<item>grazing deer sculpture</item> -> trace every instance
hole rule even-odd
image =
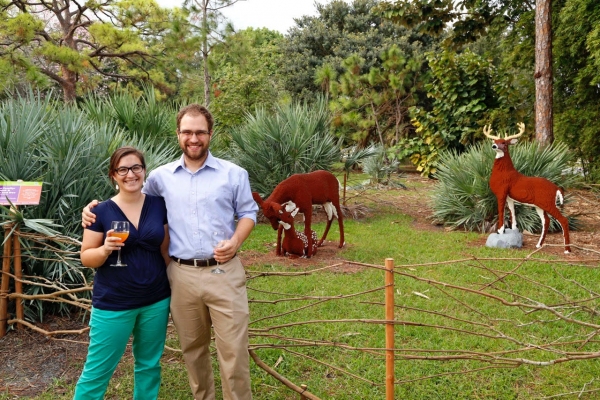
[[[561,226],[563,232],[565,248],[565,253],[570,253],[569,228],[567,218],[562,215],[556,205],[557,199],[562,205],[563,201],[563,191],[556,185],[543,177],[529,177],[521,174],[515,169],[509,153],[509,146],[517,143],[518,139],[525,131],[524,123],[518,123],[520,133],[503,138],[491,135],[492,131],[491,126],[484,127],[483,131],[484,135],[493,141],[492,148],[496,153],[489,184],[492,191],[497,198],[498,206],[498,233],[504,234],[504,213],[505,207],[507,203],[511,214],[511,224],[513,230],[517,228],[517,223],[514,205],[515,201],[527,205],[535,207],[542,223],[542,233],[536,247],[540,248],[545,240],[550,222],[548,214],[555,218]]]
[[[319,247],[325,239],[335,216],[338,220],[340,236],[339,248],[343,247],[344,243],[343,216],[340,206],[339,197],[339,183],[336,177],[328,171],[320,170],[309,173],[293,175],[278,184],[268,198],[263,200],[257,192],[252,193],[254,199],[262,209],[264,216],[270,220],[273,229],[278,230],[280,226],[279,222],[285,213],[289,214],[297,208],[305,216],[304,233],[308,239],[308,245],[307,258],[313,254],[313,242],[311,231],[312,205],[317,204],[323,205],[328,219],[325,231],[318,243]],[[280,231],[278,231],[278,251],[277,255],[281,255],[279,251]]]
[[[281,246],[279,251],[283,256],[298,257],[306,258],[308,253],[308,238],[305,233],[296,231],[294,227],[294,218],[299,211],[299,208],[295,208],[291,213],[288,212],[284,213],[284,217],[279,221],[280,227],[278,231],[278,248]],[[312,244],[312,255],[316,255],[318,247],[318,238],[317,233],[313,230],[311,230]],[[282,228],[284,233],[283,241],[281,243],[280,238],[281,230]],[[293,203],[289,202],[289,206],[294,207]]]

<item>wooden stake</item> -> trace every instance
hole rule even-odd
[[[254,350],[249,349],[249,353],[252,358],[257,365],[265,371],[291,389],[303,396],[308,400],[321,400],[317,396],[311,393],[304,388],[300,387],[296,385],[270,367],[260,359]]]
[[[394,324],[393,322],[395,318],[394,311],[394,259],[390,258],[385,258],[385,265],[386,270],[385,277],[385,319],[391,322],[386,325],[386,400],[394,400],[394,383],[395,379],[394,368]]]
[[[10,273],[10,261],[12,240],[5,240],[4,247],[1,279],[0,284],[0,338],[6,336],[8,316],[8,305],[9,283],[10,278],[8,274]],[[11,230],[11,226],[5,226],[4,235],[5,239],[7,238]]]
[[[300,386],[304,392],[305,391],[307,390],[307,385],[305,384],[301,384]],[[306,396],[305,397],[303,393],[301,393],[300,396],[300,400],[308,400]]]
[[[14,266],[15,284],[15,293],[19,294],[23,294],[23,286],[21,281],[22,277],[21,246],[20,248],[19,234],[20,230],[18,226],[13,233],[13,249],[14,261],[13,268]],[[24,316],[23,301],[17,297],[16,302],[16,317],[20,320],[24,320]],[[22,324],[18,323],[17,326],[18,330],[23,328]]]

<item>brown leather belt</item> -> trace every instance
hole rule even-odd
[[[197,267],[207,267],[214,266],[218,264],[216,260],[214,258],[204,259],[192,259],[188,260],[184,259],[181,259],[171,256],[171,259],[180,264],[192,266]]]

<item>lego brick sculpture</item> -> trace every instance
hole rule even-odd
[[[491,126],[484,127],[483,133],[493,141],[492,147],[496,154],[489,183],[492,191],[497,198],[498,206],[498,234],[504,234],[504,212],[506,203],[510,210],[512,230],[517,229],[517,222],[515,212],[514,201],[535,207],[542,223],[542,233],[536,247],[541,247],[546,237],[549,225],[548,213],[557,220],[561,226],[564,238],[565,253],[570,253],[569,228],[567,218],[562,215],[556,205],[556,200],[563,204],[563,191],[556,185],[543,177],[530,177],[523,175],[516,170],[510,157],[509,146],[517,143],[517,139],[525,132],[525,124],[519,123],[519,133],[514,135],[503,138],[491,135],[492,131]]]
[[[309,173],[293,175],[278,184],[268,198],[263,200],[258,193],[253,192],[253,197],[262,209],[263,213],[270,221],[273,229],[278,230],[283,216],[288,217],[296,208],[305,216],[304,233],[308,240],[306,257],[310,257],[313,253],[313,238],[311,232],[312,204],[322,204],[327,214],[327,225],[324,233],[317,245],[321,245],[327,235],[334,217],[338,219],[340,235],[339,248],[343,247],[344,243],[343,216],[340,206],[339,197],[339,183],[336,177],[328,171],[320,170]],[[277,255],[281,255],[280,248],[280,230],[278,236],[278,246]]]
[[[297,257],[301,257],[306,258],[308,253],[308,238],[305,233],[296,231],[294,225],[294,219],[300,208],[295,208],[291,213],[287,212],[283,213],[283,218],[279,222],[280,226],[280,230],[278,230],[278,247],[280,242],[281,246],[280,254],[284,256]],[[318,245],[318,238],[317,233],[313,230],[311,230],[312,244],[312,253],[313,257],[317,253]],[[281,229],[283,229],[284,236],[282,243],[280,241]],[[296,206],[291,201],[287,203],[291,207]]]

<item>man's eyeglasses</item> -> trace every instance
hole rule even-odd
[[[202,136],[211,134],[210,133],[210,132],[205,130],[193,131],[186,130],[182,131],[178,131],[178,133],[183,135],[188,138],[194,136],[192,135],[196,135],[199,139]]]
[[[120,167],[115,169],[115,171],[118,175],[123,176],[127,175],[130,170],[134,173],[139,173],[143,171],[145,167],[144,166],[139,164],[136,164],[130,167]]]

